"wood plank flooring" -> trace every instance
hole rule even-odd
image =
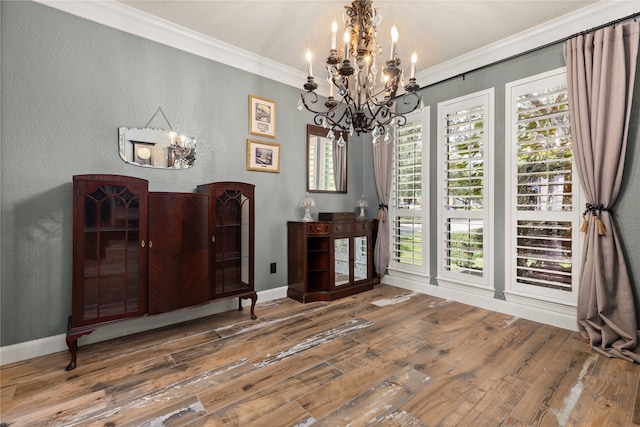
[[[595,354],[577,333],[385,285],[379,285],[370,291],[335,301],[302,304],[288,298],[257,304],[258,320],[250,321],[248,312],[230,312],[109,341],[80,347],[76,370],[64,371],[70,357],[66,351],[1,367],[1,426],[340,426],[640,426],[640,365]]]

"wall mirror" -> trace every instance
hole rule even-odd
[[[167,169],[181,169],[190,168],[195,161],[196,147],[196,138],[180,134],[172,130],[152,128],[130,128],[120,127],[119,132],[119,155],[126,163],[144,167]]]
[[[347,150],[348,134],[345,132],[334,132],[334,139],[328,138],[329,130],[323,127],[307,124],[307,170],[308,174],[307,189],[310,192],[324,192],[347,193]],[[340,142],[341,136],[344,144]]]

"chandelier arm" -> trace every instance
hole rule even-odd
[[[394,118],[404,116],[416,110],[420,106],[420,102],[422,98],[421,95],[414,92],[406,93],[402,96],[402,103],[405,105],[411,105],[411,101],[407,99],[411,96],[415,97],[415,103],[409,110],[401,112],[395,112],[390,110],[389,112]],[[406,117],[404,121],[406,122]]]
[[[316,110],[310,107],[310,104],[316,104],[318,101],[318,95],[314,92],[306,92],[305,94],[301,94],[301,99],[304,106],[307,110],[317,115],[326,115],[335,112],[340,105],[346,101],[342,100],[333,107],[325,111]],[[313,97],[308,104],[306,97],[312,93]]]
[[[309,105],[307,102],[307,96],[313,95],[313,99],[312,97],[309,102],[312,104],[314,104],[318,102],[318,95],[313,91],[307,91],[309,92],[302,93],[300,94],[300,98],[305,108],[306,108],[310,111],[314,112],[314,111],[310,109]]]
[[[408,99],[410,97],[415,97],[416,107],[414,107],[412,111],[416,109],[419,104],[421,99],[422,99],[422,96],[415,92],[407,92],[403,94],[402,98],[403,104],[408,105],[411,103]]]

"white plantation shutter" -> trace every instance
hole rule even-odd
[[[508,266],[507,291],[529,294],[557,301],[574,301],[577,294],[574,284],[576,280],[574,268],[578,255],[577,246],[579,241],[578,232],[580,215],[577,208],[579,185],[573,172],[573,164],[570,123],[565,74],[563,70],[558,70],[507,85],[507,110],[512,109],[508,117],[507,152],[507,186],[510,190],[506,199],[511,212],[507,222],[509,244],[506,253]]]
[[[484,106],[480,105],[446,114],[445,132],[446,136],[445,149],[445,167],[447,174],[445,181],[446,192],[445,209],[458,210],[471,210],[482,209],[484,202],[483,180],[484,170]]]
[[[445,269],[453,272],[479,276],[482,276],[484,263],[483,250],[483,221],[478,219],[450,218],[446,221],[445,234]]]
[[[572,211],[572,152],[569,123],[569,115],[566,85],[546,89],[520,95],[517,100],[518,113],[517,118],[517,196],[517,210],[540,211]]]
[[[571,291],[572,267],[572,248],[571,231],[572,223],[568,221],[541,221],[519,220],[517,224],[516,266],[517,282],[522,284],[567,290]]]
[[[394,150],[393,186],[395,196],[393,202],[396,207],[418,210],[422,209],[422,125],[420,121],[408,123],[396,130],[396,134]]]
[[[426,201],[425,189],[429,189],[426,170],[427,164],[425,159],[428,137],[428,126],[426,122],[426,116],[424,112],[418,112],[408,116],[407,124],[395,129],[393,160],[392,193],[390,204],[390,268],[400,270],[426,273],[427,257],[428,230],[426,224],[426,216],[428,212],[425,205]]]
[[[492,284],[490,280],[490,252],[491,242],[489,230],[491,227],[489,187],[491,173],[488,167],[492,142],[493,110],[493,90],[488,90],[439,104],[439,160],[441,183],[439,190],[439,214],[438,229],[441,237],[438,243],[439,278],[444,282],[452,282],[484,287]]]

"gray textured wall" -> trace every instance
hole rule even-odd
[[[296,110],[298,89],[90,22],[38,4],[27,2],[0,2],[1,36],[1,173],[1,257],[0,272],[1,346],[64,333],[71,308],[71,178],[73,174],[108,173],[128,175],[149,179],[151,191],[191,191],[197,184],[223,180],[245,181],[256,184],[256,287],[259,291],[286,285],[286,221],[296,219],[296,204],[305,192],[305,126],[311,117]],[[495,232],[495,277],[499,295],[504,288],[504,83],[564,65],[560,45],[423,89],[425,104],[431,105],[431,140],[435,142],[437,102],[495,86],[496,113]],[[117,153],[117,127],[143,127],[160,106],[175,129],[198,138],[198,158],[193,169],[177,171],[150,170],[124,164]],[[640,82],[636,86],[624,183],[615,211],[635,284],[640,277],[640,225],[636,220],[640,207],[640,120]],[[249,137],[247,117],[249,93],[277,102],[277,143],[281,144],[281,171],[278,175],[245,170],[245,140]],[[345,195],[316,195],[320,211],[351,211],[360,193],[375,201],[370,145],[354,137],[349,148],[349,193]],[[431,144],[431,233],[435,237],[436,147]],[[268,274],[271,261],[278,264],[278,274]],[[436,272],[435,254],[432,250],[431,271]],[[636,283],[636,303],[640,287]]]
[[[255,281],[257,291],[286,286],[286,221],[299,219],[296,206],[306,190],[306,125],[312,117],[297,110],[298,89],[146,40],[32,2],[1,2],[1,110],[2,114],[1,141],[2,224],[1,339],[2,346],[64,333],[71,308],[71,179],[74,174],[107,173],[135,176],[149,180],[150,191],[192,191],[198,184],[230,180],[256,184],[256,252]],[[118,127],[144,127],[160,106],[175,130],[197,137],[197,159],[193,168],[186,170],[152,170],[126,164],[118,157]],[[277,104],[277,139],[261,138],[281,144],[281,173],[246,171],[246,148],[249,93],[272,100]],[[376,196],[369,167],[363,174],[363,157],[370,165],[371,149],[354,137],[350,145],[348,195],[316,195],[319,211],[354,211],[356,201],[364,191],[370,201]],[[277,263],[277,274],[269,274],[269,263]],[[164,124],[160,115],[152,122],[160,127]]]

